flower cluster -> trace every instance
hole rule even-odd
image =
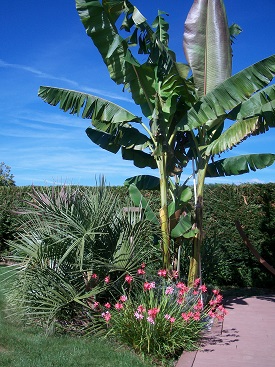
[[[106,302],[102,305],[94,300],[91,308],[100,315],[108,331],[112,333],[122,341],[143,352],[150,353],[166,353],[173,350],[185,348],[189,349],[194,347],[202,329],[209,324],[212,317],[222,321],[227,312],[222,305],[223,298],[219,291],[215,289],[209,302],[205,301],[209,295],[206,285],[201,283],[201,279],[196,279],[193,285],[189,287],[179,279],[177,273],[169,273],[164,269],[159,270],[156,277],[150,280],[146,274],[146,266],[143,262],[137,270],[137,274],[142,282],[142,288],[135,288],[131,284],[136,281],[131,273],[124,276],[123,293],[112,302]],[[110,276],[106,276],[104,280],[105,285],[111,282]],[[134,297],[132,294],[134,288],[135,289]]]

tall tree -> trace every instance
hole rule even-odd
[[[135,103],[140,106],[144,118],[139,117],[117,105],[98,97],[75,91],[49,87],[40,87],[39,96],[50,105],[59,105],[62,110],[90,119],[93,126],[87,128],[86,133],[91,140],[102,148],[114,153],[121,151],[123,159],[130,160],[139,168],[148,167],[159,170],[159,177],[149,176],[137,176],[127,181],[131,190],[137,193],[137,188],[160,188],[160,222],[162,230],[163,267],[170,269],[172,244],[171,237],[194,237],[193,250],[189,275],[190,283],[199,275],[200,249],[202,238],[202,217],[203,189],[205,177],[214,177],[239,174],[266,167],[273,163],[275,158],[275,154],[257,154],[221,159],[215,161],[215,157],[239,144],[249,136],[266,132],[269,128],[274,126],[274,113],[275,95],[274,86],[267,87],[275,73],[275,59],[274,55],[231,76],[231,54],[230,37],[224,7],[222,0],[195,0],[187,19],[184,41],[186,55],[194,77],[189,78],[189,66],[176,61],[175,53],[170,50],[168,44],[169,39],[168,30],[169,26],[164,17],[165,13],[159,12],[151,27],[146,19],[130,1],[114,0],[76,0],[77,11],[88,35],[92,40],[100,53],[112,79],[130,93]],[[186,165],[192,162],[197,176],[197,182],[195,192],[196,198],[195,229],[191,227],[190,215],[185,215],[183,203],[190,198],[190,188],[180,182],[181,173]],[[228,118],[233,124],[224,131],[224,122]],[[146,215],[156,222],[156,217],[147,208]],[[172,193],[173,202],[168,205],[168,189]],[[146,61],[141,63],[137,57],[147,55]],[[137,56],[131,51],[135,45],[138,49]],[[125,31],[129,33],[129,37],[123,38]]]
[[[6,165],[4,162],[0,162],[0,186],[15,186],[14,176],[11,172],[11,167]]]

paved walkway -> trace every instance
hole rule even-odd
[[[226,301],[226,308],[228,312],[223,323],[216,324],[208,334],[203,338],[201,347],[198,352],[191,352],[183,353],[176,366],[177,367],[213,367],[217,366],[224,367],[275,367],[275,294],[271,295],[242,298],[240,297]]]

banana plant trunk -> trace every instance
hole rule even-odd
[[[188,278],[188,286],[191,287],[196,279],[201,277],[201,248],[203,240],[203,196],[204,184],[207,167],[207,162],[204,162],[204,167],[198,170],[197,190],[197,198],[195,208],[195,222],[198,232],[193,239],[192,248],[192,253],[190,259],[189,271]]]
[[[170,241],[169,224],[168,211],[167,200],[168,188],[167,167],[166,169],[167,163],[167,153],[163,151],[161,158],[159,162],[160,182],[160,195],[161,203],[160,214],[160,218],[162,238],[162,245],[163,267],[164,269],[169,270],[171,265],[170,256]]]

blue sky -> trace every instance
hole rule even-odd
[[[121,86],[117,86],[110,80],[108,72],[92,42],[86,34],[76,11],[74,0],[15,0],[1,2],[0,25],[1,38],[0,59],[0,160],[10,166],[17,185],[48,185],[60,183],[88,185],[94,185],[96,177],[103,173],[110,185],[122,185],[126,178],[142,173],[158,175],[156,170],[140,170],[127,161],[123,161],[119,153],[115,155],[100,149],[89,140],[84,131],[91,122],[63,112],[56,107],[49,106],[36,96],[40,85],[47,85],[84,91],[110,100],[139,115],[140,111],[132,102],[129,94],[123,92]],[[274,53],[274,22],[275,0],[267,0],[263,2],[254,0],[225,0],[229,24],[236,23],[242,27],[243,31],[234,44],[233,74],[250,65]],[[170,25],[170,47],[176,52],[178,61],[185,62],[182,47],[183,24],[193,1],[132,0],[151,24],[159,9],[169,13],[168,21]],[[263,135],[251,138],[234,150],[231,154],[259,153],[275,153],[275,131],[272,130]],[[245,175],[218,179],[210,182],[236,183],[247,182],[275,182],[275,164],[269,168]],[[183,178],[189,175],[188,169],[184,174]]]

